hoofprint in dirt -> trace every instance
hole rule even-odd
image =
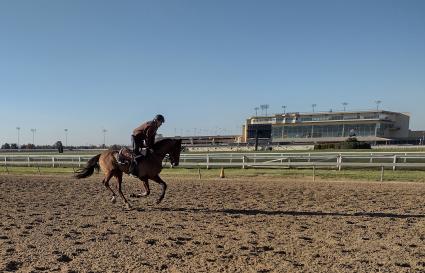
[[[134,209],[125,211],[121,202],[111,204],[108,190],[102,185],[100,175],[83,181],[64,176],[24,176],[0,175],[0,247],[0,272],[185,272],[413,272],[425,272],[425,184],[420,183],[312,182],[262,177],[213,179],[201,180],[191,177],[163,177],[169,186],[166,197],[160,205],[154,204],[160,187],[152,183],[151,196],[144,198],[131,198]],[[142,184],[137,180],[125,176],[123,190],[127,197],[142,190]]]

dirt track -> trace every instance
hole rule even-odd
[[[151,181],[151,196],[144,198],[129,198],[134,208],[126,212],[120,198],[116,204],[111,204],[109,193],[100,182],[100,176],[78,181],[64,176],[22,176],[0,175],[0,247],[0,271],[31,272],[275,272],[425,272],[425,184],[415,183],[310,182],[282,180],[275,178],[212,179],[199,181],[195,178],[175,178],[164,176],[169,186],[164,201],[158,205],[154,204],[159,193],[159,187]],[[141,183],[125,176],[124,191],[127,197],[141,188]]]

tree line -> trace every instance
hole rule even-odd
[[[17,143],[5,143],[1,145],[0,149],[5,150],[14,150],[18,149],[25,150],[33,150],[54,149],[63,149],[65,148],[62,143],[61,141],[58,141],[51,145],[35,145],[31,143],[25,144],[20,145],[20,148]],[[79,149],[102,149],[106,148],[113,149],[119,149],[124,146],[115,144],[113,145],[108,146],[101,144],[103,145],[92,145],[70,146],[66,146],[66,149],[70,150]]]

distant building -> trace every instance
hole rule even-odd
[[[203,136],[175,136],[171,138],[175,138],[182,139],[182,144],[185,145],[218,145],[229,144],[240,143],[241,141],[241,136],[239,135],[207,135]]]
[[[396,143],[404,144],[406,143],[420,145],[425,145],[425,131],[423,130],[416,131],[412,130],[409,130],[409,134],[408,138],[407,138],[394,143],[398,144]]]
[[[254,142],[257,137],[261,141],[275,144],[298,143],[335,142],[343,141],[348,137],[354,134],[360,141],[377,142],[388,142],[388,141],[405,139],[409,137],[409,114],[380,110],[374,111],[355,111],[333,112],[294,113],[278,114],[271,116],[255,116],[247,119],[244,127],[242,139],[246,142]]]

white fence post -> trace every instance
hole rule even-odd
[[[206,157],[206,161],[207,167],[205,168],[209,169],[209,154],[207,154]]]
[[[381,174],[380,181],[382,182],[383,181],[384,171],[384,166],[382,166],[381,169]]]
[[[245,156],[242,156],[242,169],[245,169]]]
[[[27,160],[27,166],[30,167],[30,158],[28,155]]]
[[[339,163],[338,170],[341,171],[343,158],[342,155],[339,155]]]
[[[397,170],[396,169],[396,166],[395,165],[397,162],[397,155],[394,155],[393,164],[394,164],[393,167],[393,171]]]
[[[81,167],[81,157],[79,157],[79,162],[78,165],[80,169]]]
[[[337,155],[336,156],[336,166],[338,169],[339,171],[339,166],[340,154],[339,154]]]
[[[52,159],[52,167],[55,168],[55,160],[53,156]]]

